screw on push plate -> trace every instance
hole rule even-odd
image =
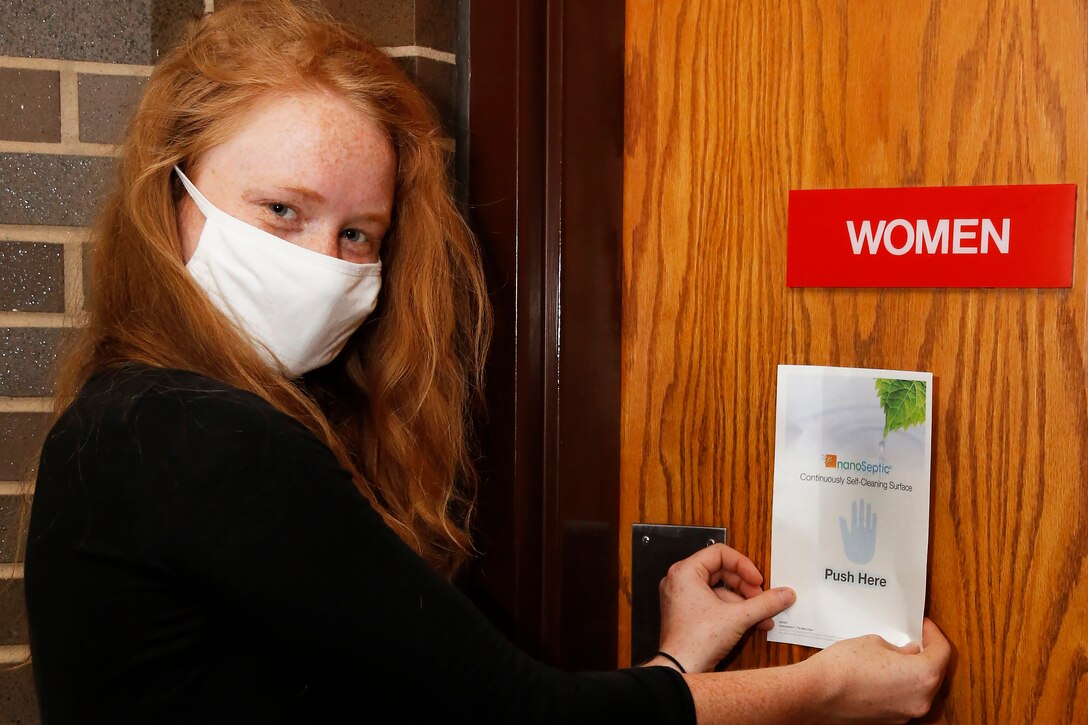
[[[647,535],[643,535],[641,540],[644,545],[650,543],[650,537]]]
[[[716,542],[714,538],[708,538],[706,542],[706,546],[708,547],[712,546],[716,544]]]

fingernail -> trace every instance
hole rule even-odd
[[[781,601],[785,605],[792,604],[796,599],[796,592],[790,588],[786,587],[780,587],[775,589],[779,596]]]

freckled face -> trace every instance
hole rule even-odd
[[[331,93],[316,92],[301,95],[275,96],[259,106],[237,134],[203,154],[193,173],[183,168],[195,186],[220,210],[307,249],[355,263],[377,263],[382,240],[391,222],[397,160],[392,145],[378,126],[345,100]],[[179,202],[178,221],[184,261],[188,262],[197,247],[205,219],[187,194]]]

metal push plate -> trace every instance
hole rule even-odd
[[[727,532],[726,528],[635,523],[632,528],[632,601],[631,652],[632,664],[638,664],[652,657],[659,645],[660,613],[659,584],[672,564],[691,555],[700,549],[715,543],[727,543]]]

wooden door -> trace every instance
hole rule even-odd
[[[925,370],[935,373],[934,455],[928,610],[957,651],[948,687],[932,720],[963,723],[1088,722],[1088,357],[1086,345],[1088,258],[1083,197],[1078,204],[1074,288],[1066,290],[789,290],[784,283],[788,189],[1071,182],[1088,192],[1088,4],[1079,0],[864,0],[767,2],[734,0],[627,0],[621,455],[621,546],[620,662],[628,661],[630,524],[637,521],[729,526],[731,543],[767,570],[769,559],[776,364],[789,363]],[[798,661],[813,650],[771,644],[754,634],[729,667],[756,667]]]

